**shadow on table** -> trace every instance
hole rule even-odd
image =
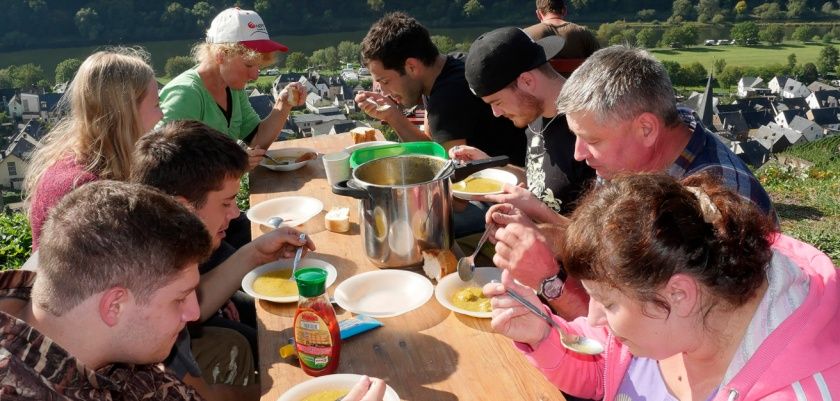
[[[340,372],[361,374],[382,378],[405,400],[432,400],[455,401],[459,398],[453,393],[425,387],[426,384],[437,383],[443,381],[453,374],[458,363],[459,355],[451,346],[431,336],[420,333],[406,331],[396,336],[389,336],[387,341],[372,341],[372,337],[359,336],[345,342],[342,347],[364,347],[368,351],[356,349],[353,353],[354,357],[342,358]]]

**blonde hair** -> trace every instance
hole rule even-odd
[[[275,52],[261,53],[246,47],[239,43],[215,43],[199,42],[192,47],[191,51],[191,55],[195,61],[199,64],[213,61],[216,54],[221,54],[228,57],[234,57],[238,56],[242,57],[244,61],[257,64],[261,67],[265,67],[275,63]]]
[[[70,156],[86,170],[103,179],[126,180],[129,175],[135,142],[143,135],[138,105],[145,96],[150,83],[155,79],[154,70],[148,65],[149,54],[141,48],[129,48],[117,47],[94,53],[83,62],[58,106],[64,115],[51,131],[41,140],[41,145],[34,153],[24,183],[27,202],[30,200],[46,170],[57,161]]]

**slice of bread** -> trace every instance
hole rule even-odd
[[[325,226],[329,231],[338,232],[344,232],[348,231],[350,227],[349,218],[349,207],[334,207],[325,215]]]
[[[438,281],[445,276],[456,271],[457,267],[457,259],[453,253],[447,249],[431,249],[427,250],[423,250],[422,255],[424,260],[423,267],[424,273],[430,278]]]
[[[352,135],[355,144],[365,142],[376,141],[376,131],[374,128],[366,127],[356,127],[350,131]]]

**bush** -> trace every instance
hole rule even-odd
[[[29,257],[31,253],[32,241],[31,231],[27,217],[23,213],[17,212],[10,213],[0,212],[0,270],[16,269],[20,267]]]
[[[165,68],[165,72],[168,77],[173,78],[179,75],[183,72],[191,68],[195,64],[194,60],[190,57],[186,56],[176,56],[170,58],[166,61]]]

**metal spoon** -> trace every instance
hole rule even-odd
[[[513,291],[506,290],[506,293],[524,306],[530,311],[544,320],[551,326],[557,329],[561,337],[561,342],[564,347],[574,352],[587,355],[596,355],[601,354],[604,350],[604,346],[597,341],[583,336],[577,336],[566,333],[564,329],[552,319],[537,307],[532,304]],[[459,273],[460,271],[460,263],[459,265]]]
[[[441,168],[435,175],[432,180],[432,181],[436,181],[443,177],[442,176],[451,171],[451,166],[455,163],[453,159],[448,159]]]
[[[283,218],[278,216],[275,216],[270,218],[267,222],[268,225],[271,226],[276,229],[277,228],[282,224],[284,220]]]
[[[304,245],[301,245],[301,246],[297,248],[293,262],[293,266],[291,274],[291,279],[294,280],[294,274],[300,262],[303,250]],[[302,232],[299,236],[299,240],[305,242],[306,240],[306,234]]]
[[[480,239],[473,253],[469,256],[462,257],[458,260],[457,269],[459,277],[462,281],[468,281],[472,279],[474,275],[475,266],[474,259],[477,254],[481,249],[488,237],[490,231],[488,227]]]
[[[391,106],[387,104],[381,105],[377,103],[374,99],[369,97],[365,101],[374,105],[375,106],[377,111],[384,111],[389,110]]]

